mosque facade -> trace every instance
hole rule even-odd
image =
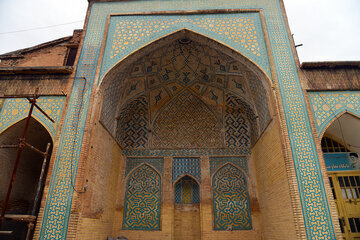
[[[300,64],[288,24],[283,2],[279,0],[208,1],[184,0],[169,1],[157,0],[112,1],[90,0],[83,30],[75,30],[73,35],[36,46],[0,55],[0,196],[2,214],[1,239],[187,239],[360,239],[360,162],[358,158],[360,151],[360,62],[308,62]]]

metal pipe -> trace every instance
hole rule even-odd
[[[27,229],[28,227],[27,232],[27,234],[25,239],[28,240],[30,240],[32,235],[32,234],[35,224],[31,222],[29,224],[28,222]]]
[[[35,102],[35,107],[48,118],[51,122],[55,123],[55,121],[49,116],[48,115],[48,114],[44,112],[46,111],[43,111]]]
[[[2,224],[5,219],[4,216],[6,211],[10,196],[12,188],[14,183],[15,177],[19,162],[22,151],[25,145],[24,144],[25,139],[26,135],[29,125],[31,117],[36,101],[36,97],[34,97],[31,102],[30,110],[29,111],[26,121],[24,130],[22,135],[20,139],[20,142],[13,170],[11,179],[3,206],[1,214],[0,223],[0,230],[2,225]]]
[[[0,148],[17,148],[20,146],[18,145],[0,145]]]
[[[35,147],[29,144],[24,141],[23,143],[25,147],[31,148],[30,149],[35,151],[36,152],[43,155],[46,155],[46,152],[43,152]]]
[[[45,173],[45,169],[47,165],[48,157],[51,144],[52,143],[48,143],[47,146],[46,151],[44,155],[44,158],[42,166],[41,171],[39,178],[38,184],[34,201],[32,212],[31,214],[34,216],[35,216],[36,211],[42,188],[44,175]]]
[[[0,98],[33,98],[34,96],[34,94],[24,94],[22,95],[4,95],[0,96]],[[68,96],[64,93],[62,94],[41,94],[41,96]]]

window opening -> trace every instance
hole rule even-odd
[[[175,184],[175,203],[180,204],[195,204],[199,203],[199,187],[197,183],[190,177],[189,176],[185,176]]]
[[[345,146],[330,138],[326,136],[324,137],[323,137],[321,141],[321,145],[323,153],[341,152],[351,152]]]

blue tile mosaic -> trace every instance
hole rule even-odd
[[[163,158],[132,158],[128,157],[127,159],[126,157],[126,170],[125,175],[127,176],[131,170],[135,169],[135,168],[144,163],[146,163],[150,165],[156,169],[161,175],[163,172],[163,168],[164,162]]]
[[[128,178],[127,185],[124,209],[123,229],[132,230],[160,230],[161,201],[161,180],[159,174],[146,164],[136,169]]]
[[[190,157],[175,157],[177,158],[173,158],[173,168],[172,177],[173,183],[175,182],[181,177],[185,175],[189,175],[201,182],[200,158]]]
[[[214,230],[247,230],[252,229],[252,223],[251,219],[249,201],[246,178],[240,170],[228,163],[215,173],[212,181],[214,212]]]
[[[360,91],[320,91],[318,92],[308,92],[308,94],[313,113],[318,135],[321,136],[324,131],[329,124],[333,119],[339,117],[343,112],[348,112],[360,117]]]

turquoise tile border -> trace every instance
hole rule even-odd
[[[67,231],[73,195],[73,190],[70,184],[71,177],[75,179],[89,104],[91,91],[93,87],[96,68],[98,61],[107,15],[111,13],[144,11],[228,9],[254,9],[262,8],[264,13],[275,63],[288,130],[298,184],[306,231],[308,239],[335,239],[335,235],[317,154],[298,74],[280,5],[278,0],[248,0],[240,1],[230,0],[226,1],[192,0],[165,1],[159,0],[149,1],[143,0],[141,1],[128,1],[94,4],[90,16],[86,34],[79,61],[75,80],[66,116],[55,163],[40,233],[40,239],[65,239]],[[230,41],[229,46],[237,49],[236,44]]]
[[[319,92],[308,92],[308,94],[317,130],[318,135],[321,136],[332,120],[337,117],[344,112],[348,112],[360,117],[360,91],[323,91]]]
[[[41,97],[37,100],[37,104],[56,122],[54,124],[42,114],[39,110],[35,108],[32,116],[37,120],[47,129],[53,140],[55,139],[65,101],[65,97],[52,97]],[[27,117],[29,112],[30,106],[29,101],[25,98],[5,98],[0,109],[0,134],[4,131],[9,127],[23,119]]]

